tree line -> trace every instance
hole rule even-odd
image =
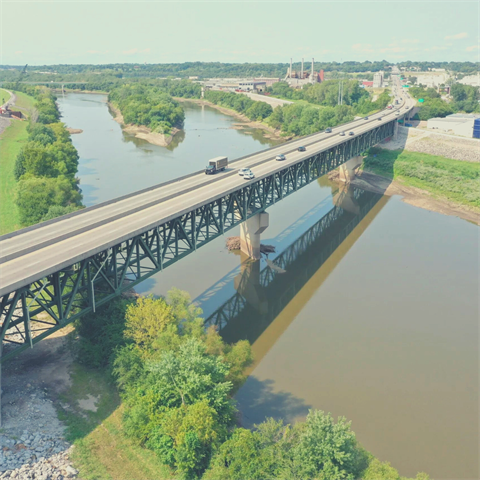
[[[456,83],[452,85],[450,92],[452,100],[448,101],[443,100],[437,90],[431,87],[427,88],[421,86],[409,88],[409,93],[416,99],[423,99],[420,110],[418,114],[420,120],[427,120],[431,118],[441,118],[454,113],[464,112],[467,113],[476,113],[480,112],[480,93],[477,87],[470,86]]]
[[[191,76],[197,76],[201,78],[228,77],[271,77],[284,78],[290,63],[233,63],[211,62],[186,62],[184,63],[154,64],[139,64],[129,63],[94,65],[89,64],[75,65],[49,65],[28,67],[27,72],[23,77],[22,81],[88,81],[96,82],[95,77],[106,75],[115,78],[154,78],[158,77],[187,78]],[[374,72],[388,70],[395,65],[407,68],[418,68],[424,72],[431,68],[443,68],[449,71],[470,74],[474,74],[479,70],[480,62],[445,62],[407,61],[396,63],[384,60],[376,61],[314,62],[315,71],[323,70],[327,72],[359,73]],[[5,65],[0,72],[0,81],[15,81],[23,67]],[[295,70],[300,71],[301,65],[299,60],[292,65]],[[310,68],[310,64],[306,63],[305,69]],[[51,75],[43,73],[38,72],[50,72]]]
[[[200,98],[201,86],[188,81],[178,82],[165,81],[157,82],[153,85],[135,83],[121,86],[110,91],[108,98],[109,102],[119,109],[126,124],[143,125],[155,132],[168,133],[173,127],[182,128],[185,116],[183,108],[171,96]]]
[[[269,93],[277,97],[293,100],[302,100],[288,105],[278,106],[274,109],[266,103],[261,101],[255,101],[244,95],[227,92],[210,90],[205,92],[205,99],[215,104],[232,109],[252,120],[263,121],[272,128],[278,129],[286,135],[306,135],[320,131],[328,127],[333,127],[353,120],[356,115],[365,115],[384,108],[392,100],[387,92],[382,93],[376,100],[372,102],[369,93],[359,87],[357,80],[344,81],[343,105],[338,105],[338,97],[339,81],[333,80],[313,85],[309,85],[300,90],[290,88],[286,82],[277,82],[267,89]]]
[[[79,157],[77,151],[72,143],[70,135],[64,124],[60,122],[60,115],[53,94],[47,88],[24,86],[22,90],[36,99],[35,110],[30,113],[27,141],[16,158],[14,173],[17,184],[15,201],[18,207],[20,222],[24,227],[62,215],[72,212],[82,207],[82,197],[76,177]]]
[[[79,360],[88,366],[107,369],[114,378],[124,404],[123,433],[137,444],[154,452],[171,470],[171,476],[180,479],[239,480],[250,479],[327,479],[402,480],[397,470],[375,458],[359,444],[349,422],[343,416],[335,420],[330,414],[311,409],[305,421],[290,425],[281,420],[267,419],[252,430],[240,427],[233,395],[246,379],[244,369],[254,361],[248,341],[240,341],[232,345],[226,344],[214,327],[206,328],[199,308],[192,304],[186,293],[173,288],[165,298],[141,297],[135,300],[118,299],[77,321],[77,330],[80,336]],[[417,474],[416,480],[429,480],[428,474]]]

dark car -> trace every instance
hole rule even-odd
[[[306,147],[304,146],[300,146],[299,148],[298,146],[298,151],[303,152],[307,151],[306,150]]]
[[[332,129],[330,128],[326,128],[325,133],[332,133]]]
[[[382,117],[380,117],[379,116],[378,121],[381,121],[382,119]]]
[[[352,132],[351,130],[349,133],[350,136],[353,136],[354,134],[353,130]]]
[[[365,118],[364,116],[364,120],[368,120],[369,118],[367,115]]]

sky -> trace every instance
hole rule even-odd
[[[338,0],[334,1],[262,0],[240,2],[227,0],[207,1],[191,0],[159,1],[155,0],[145,1],[0,0],[0,65],[12,65],[138,63],[180,63],[189,61],[250,62],[286,63],[314,57],[316,61],[347,61],[384,60],[398,62],[407,60],[450,61],[479,61],[479,29],[480,1],[392,1]]]

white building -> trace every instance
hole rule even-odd
[[[475,119],[480,119],[480,115],[476,114],[453,114],[443,118],[432,118],[427,121],[427,128],[440,130],[446,132],[450,132],[456,135],[472,138]]]
[[[384,73],[385,72],[382,71],[374,73],[373,80],[373,88],[379,88],[383,86],[384,82]]]

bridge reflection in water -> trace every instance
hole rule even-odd
[[[255,356],[255,365],[259,362],[291,322],[339,261],[348,251],[389,199],[381,194],[373,193],[354,187],[345,187],[333,197],[334,207],[273,260],[267,260],[267,266],[260,271],[261,262],[249,260],[242,254],[242,263],[240,272],[234,279],[236,293],[212,313],[206,320],[206,325],[216,325],[226,342],[235,342],[241,339],[248,339],[253,345]],[[289,322],[283,325],[276,325],[267,342],[258,341],[264,332],[313,277],[317,277],[321,270],[322,274],[307,298],[295,303],[297,312],[288,316]],[[341,254],[332,256],[334,252]],[[333,256],[335,261],[331,262]]]

